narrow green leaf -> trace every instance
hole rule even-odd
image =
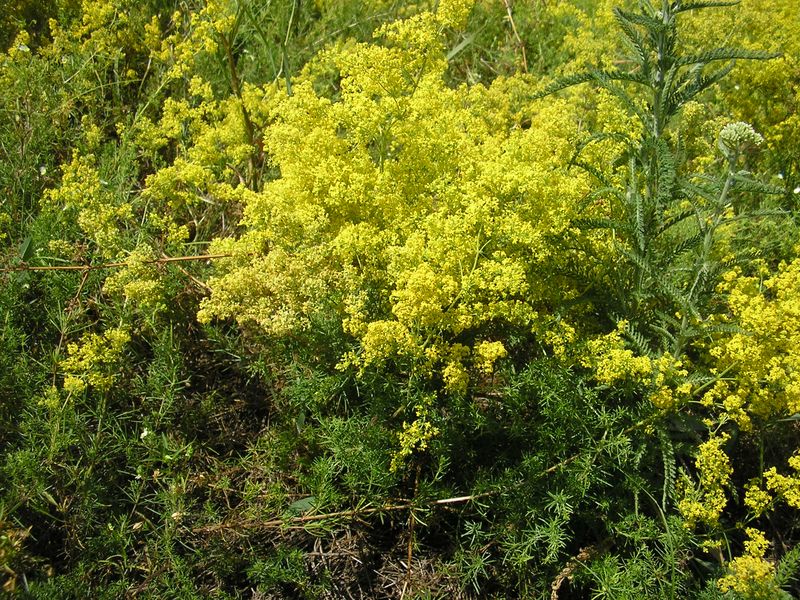
[[[686,66],[696,64],[707,64],[716,61],[724,60],[724,61],[741,59],[744,60],[767,60],[779,57],[779,53],[743,49],[739,48],[717,48],[697,54],[684,56],[679,58],[676,63],[677,66]]]
[[[299,515],[307,513],[313,509],[316,503],[316,496],[309,496],[291,503],[286,511],[294,515]]]
[[[740,0],[733,0],[729,1],[721,1],[699,2],[692,2],[674,9],[672,13],[676,14],[692,10],[699,10],[708,8],[727,7],[735,6],[739,4]]]
[[[19,245],[19,258],[24,262],[31,258],[34,253],[34,249],[32,245],[32,240],[31,236],[26,236]]]

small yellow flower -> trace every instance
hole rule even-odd
[[[727,566],[727,574],[718,581],[719,587],[722,592],[734,591],[744,597],[754,600],[768,600],[778,597],[780,590],[775,578],[775,569],[773,564],[763,558],[769,546],[769,544],[762,532],[753,528],[747,528],[746,533],[749,538],[745,543],[745,553],[741,556],[734,558]]]

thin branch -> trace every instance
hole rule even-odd
[[[176,268],[185,276],[190,280],[198,287],[208,293],[212,293],[212,288],[208,285],[195,277],[185,269],[179,265],[176,265]],[[163,256],[164,259],[169,257]]]
[[[571,580],[574,572],[581,564],[589,560],[601,550],[596,544],[587,548],[582,548],[576,556],[570,559],[559,573],[555,580],[551,584],[551,600],[559,600],[559,591],[561,586],[565,580]],[[607,545],[608,540],[605,540],[600,546]]]
[[[413,511],[409,511],[408,522],[407,562],[406,581],[407,583],[411,581],[412,573],[413,550],[415,531],[415,517]],[[416,499],[419,489],[419,485],[421,473],[421,463],[417,462],[414,487],[414,496]]]
[[[507,13],[507,17],[510,24],[517,43],[522,53],[522,57],[524,72],[528,73],[529,71],[526,52],[525,45],[520,36],[516,27],[512,12],[511,0],[503,0]]]
[[[32,271],[87,271],[125,267],[130,265],[128,261],[105,263],[97,265],[72,265],[50,266],[33,266],[26,264],[10,267],[0,268],[0,273]],[[143,261],[143,264],[164,264],[169,263],[208,260],[230,257],[234,255],[227,253],[221,254],[211,254],[171,257],[165,256],[161,258]]]
[[[210,533],[227,529],[264,529],[277,528],[286,525],[299,525],[335,518],[348,517],[356,517],[383,512],[390,512],[408,509],[413,505],[409,502],[401,504],[341,511],[329,513],[294,517],[286,519],[274,519],[262,522],[255,520],[240,521],[235,523],[220,523],[196,528],[192,531],[200,533]]]

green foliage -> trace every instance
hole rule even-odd
[[[800,354],[800,265],[797,224],[799,14],[792,0],[592,2],[269,0],[35,1],[12,1],[0,17],[0,358],[0,580],[4,593],[31,598],[357,598],[776,598],[798,593]]]

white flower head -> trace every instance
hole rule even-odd
[[[756,132],[750,124],[743,122],[736,122],[729,124],[722,128],[719,137],[719,144],[721,149],[727,154],[733,152],[739,152],[749,147],[755,147],[759,146],[763,143],[764,139],[761,135]]]

